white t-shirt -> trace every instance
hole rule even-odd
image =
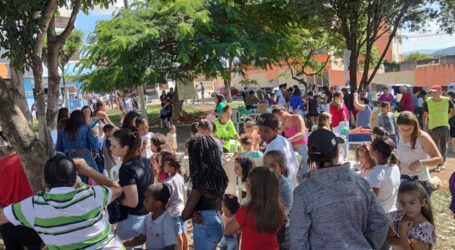
[[[132,98],[124,98],[123,100],[124,108],[126,112],[134,111],[134,107],[133,100]]]
[[[141,136],[141,142],[144,143],[144,141],[147,141],[147,145],[145,151],[141,153],[141,156],[146,158],[149,159],[153,154],[152,150],[151,149],[151,138],[154,134],[150,132],[145,135]]]
[[[177,232],[176,223],[174,219],[166,211],[161,215],[157,219],[153,220],[153,212],[150,213],[145,220],[143,228],[142,234],[146,235],[146,249],[153,250],[161,250],[168,246],[177,245]]]
[[[184,181],[183,177],[179,174],[175,174],[177,175],[171,176],[165,180],[165,184],[166,184],[170,192],[169,206],[167,210],[170,215],[170,216],[175,217],[181,216],[181,214],[184,208]]]
[[[398,190],[400,183],[400,171],[397,165],[378,165],[370,171],[367,179],[370,184],[372,188],[379,188],[379,192],[377,198],[386,213],[389,213],[396,210],[396,206]]]
[[[289,171],[289,175],[288,178],[292,182],[293,186],[295,186],[297,182],[297,177],[296,179],[298,168],[299,168],[299,164],[294,152],[293,148],[290,142],[284,137],[280,135],[277,135],[275,139],[270,142],[267,146],[265,151],[264,154],[268,153],[267,152],[275,150],[283,152],[286,158],[287,167]]]
[[[280,105],[286,105],[286,101],[283,94],[281,90],[278,90],[276,93],[277,96],[279,97],[278,102],[277,104]]]

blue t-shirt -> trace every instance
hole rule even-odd
[[[253,152],[244,152],[240,155],[245,156],[246,156],[250,157],[254,159],[262,158],[263,156],[262,152],[260,151],[255,151]]]
[[[300,110],[303,110],[303,101],[301,96],[293,96],[290,100],[290,106],[294,109],[292,110],[296,110],[299,105],[300,105]]]
[[[356,127],[369,128],[371,127],[370,123],[372,114],[372,112],[371,108],[367,105],[363,104],[364,110],[359,110],[357,114],[356,125]]]

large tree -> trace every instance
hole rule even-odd
[[[310,21],[309,25],[314,25],[322,27],[334,38],[344,42],[343,46],[339,47],[340,50],[346,49],[351,51],[349,62],[349,70],[350,86],[352,90],[356,90],[358,81],[356,73],[360,71],[359,66],[361,51],[364,50],[362,69],[362,74],[360,82],[360,90],[367,89],[372,80],[379,69],[388,50],[400,27],[409,23],[414,29],[426,18],[427,10],[424,5],[426,0],[308,0],[294,0],[291,6],[297,11]],[[384,39],[386,42],[385,50],[381,52],[377,62],[372,68],[371,63],[375,43],[380,39]]]
[[[43,186],[43,173],[42,169],[48,156],[53,153],[53,146],[48,127],[55,127],[58,104],[53,100],[58,99],[59,87],[59,82],[49,83],[49,92],[55,95],[49,99],[47,108],[55,119],[47,119],[47,115],[43,82],[42,50],[48,29],[55,17],[57,8],[68,5],[73,9],[81,1],[47,0],[13,0],[15,1],[0,2],[0,45],[6,52],[1,56],[10,59],[10,69],[11,81],[8,83],[0,76],[0,125],[7,134],[23,166],[27,177],[34,191],[40,190]],[[33,133],[31,124],[32,118],[25,95],[23,77],[26,69],[33,69],[35,87],[34,91],[38,114],[39,126],[39,138]],[[108,0],[84,0],[85,9],[93,8],[94,4],[103,3],[101,7],[106,7]],[[79,9],[73,12],[70,21],[75,18]]]

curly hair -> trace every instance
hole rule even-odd
[[[242,169],[242,176],[241,181],[244,182],[247,180],[249,173],[255,166],[255,162],[250,157],[246,156],[240,156],[236,158],[235,161],[238,162]]]
[[[190,177],[193,189],[202,189],[222,199],[224,193],[228,183],[228,178],[222,166],[220,155],[217,144],[211,136],[205,135],[196,135],[189,140],[188,144]]]

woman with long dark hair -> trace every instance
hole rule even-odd
[[[98,142],[90,127],[86,123],[86,119],[83,112],[79,110],[76,110],[71,113],[70,118],[66,126],[60,130],[57,141],[56,148],[55,146],[56,151],[64,152],[71,158],[84,158],[87,164],[96,170],[99,171],[96,163],[92,155],[92,152],[97,153],[98,147]],[[81,176],[82,181],[88,184],[88,178],[85,176]]]
[[[122,187],[125,198],[120,201],[121,211],[129,210],[126,218],[118,222],[117,229],[118,236],[122,240],[133,238],[141,234],[145,218],[148,214],[144,207],[143,203],[145,192],[148,186],[154,183],[154,178],[153,169],[147,159],[140,156],[141,138],[136,134],[126,129],[122,129],[113,133],[111,140],[111,150],[113,155],[121,158],[122,164],[119,171],[119,183]]]
[[[420,129],[418,120],[414,113],[407,111],[403,111],[396,120],[399,128],[399,134],[400,138],[397,149],[397,155],[400,165],[401,176],[402,180],[409,180],[416,177],[426,189],[430,197],[432,192],[428,182],[431,179],[428,167],[435,167],[439,164],[441,164],[443,160],[442,156],[430,135],[424,131]]]
[[[125,118],[124,118],[122,123],[121,128],[126,129],[128,129],[134,132],[138,129],[136,129],[136,125],[135,123],[136,119],[140,117],[140,116],[141,115],[134,111],[129,111],[131,112],[126,113]]]
[[[193,217],[193,229],[194,227],[193,240],[195,249],[211,250],[215,250],[223,235],[223,225],[220,214],[221,202],[228,183],[228,178],[222,166],[218,146],[212,137],[207,135],[197,135],[190,139],[188,145],[190,178],[192,185],[192,190],[181,216],[184,221]]]
[[[226,105],[226,103],[224,103],[224,96],[219,94],[218,93],[215,97],[215,108],[214,115],[218,118],[220,118],[222,114],[222,110]]]

